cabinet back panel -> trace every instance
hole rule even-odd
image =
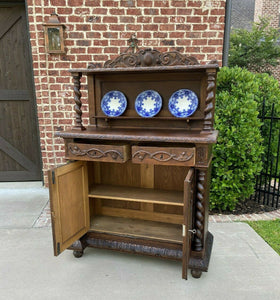
[[[181,167],[167,166],[155,165],[155,170],[154,168],[155,176],[155,189],[172,190],[183,191],[184,187],[184,181],[189,169],[188,167]]]
[[[129,161],[123,164],[105,163],[100,163],[100,184],[116,185],[121,186],[140,186],[141,178],[140,165],[133,164]]]
[[[103,216],[109,216],[129,218],[136,219],[148,220],[161,222],[165,222],[175,224],[182,224],[183,218],[183,207],[178,207],[170,205],[154,204],[149,204],[148,207],[139,202],[122,201],[106,199],[92,199],[92,205],[91,216],[93,217],[98,215]]]
[[[121,217],[126,218],[139,219],[146,220],[176,224],[183,224],[183,215],[174,214],[160,213],[139,210],[129,209],[125,209],[110,207],[102,206],[100,215],[107,216]]]
[[[179,215],[183,215],[183,207],[174,206],[170,205],[166,205],[154,204],[153,207],[153,211],[156,212],[161,213],[174,214]]]
[[[88,177],[89,187],[95,183],[99,183],[100,179],[99,176],[100,178],[99,164],[101,163],[97,162],[89,162],[87,163],[88,167]]]
[[[180,89],[189,89],[195,92],[199,99],[199,106],[197,111],[190,117],[199,118],[191,121],[191,127],[200,129],[203,127],[203,123],[206,95],[205,91],[206,73],[187,73],[178,73],[161,73],[151,74],[147,73],[139,74],[115,74],[97,75],[95,79],[96,90],[95,101],[90,101],[94,106],[93,112],[90,108],[90,122],[94,123],[94,113],[98,117],[97,122],[97,127],[119,127],[142,128],[146,127],[159,128],[190,128],[186,121],[175,117],[169,112],[168,105],[169,100],[173,93]],[[127,108],[121,117],[131,117],[127,120],[122,118],[118,118],[108,121],[99,117],[106,117],[101,109],[101,101],[103,96],[108,92],[113,90],[118,90],[125,94],[127,101]],[[135,109],[135,101],[138,95],[145,90],[155,90],[161,95],[162,101],[162,107],[159,113],[151,119],[141,118],[137,113]],[[172,118],[161,120],[159,118]],[[133,120],[132,118],[139,118]]]
[[[95,184],[102,184],[126,186],[143,187],[148,187],[157,189],[183,191],[183,187],[184,181],[189,169],[188,167],[167,166],[155,165],[156,166],[148,165],[134,164],[130,161],[122,164],[91,162],[88,163],[89,177],[89,185]]]
[[[102,199],[102,206],[111,207],[119,208],[128,209],[140,210],[141,208],[141,203],[139,202],[123,201]]]

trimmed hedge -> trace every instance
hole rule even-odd
[[[216,107],[215,116],[215,129],[219,130],[218,143],[214,146],[213,155],[211,193],[210,196],[210,209],[233,210],[238,202],[244,200],[254,192],[255,176],[261,171],[262,165],[261,157],[264,150],[263,141],[260,130],[261,122],[258,117],[258,106],[256,98],[259,93],[259,82],[256,75],[244,69],[237,67],[231,68],[223,67],[218,74],[217,81]]]

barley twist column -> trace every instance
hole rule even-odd
[[[204,213],[205,207],[204,209],[205,193],[205,184],[206,172],[203,170],[198,169],[197,186],[196,198],[195,209],[196,207],[195,216],[195,226],[196,232],[194,242],[194,250],[197,251],[201,251],[203,248],[203,240],[204,220]]]
[[[204,119],[203,130],[205,131],[209,131],[213,130],[213,119],[214,113],[213,115],[214,108],[215,88],[216,87],[215,83],[216,73],[212,72],[211,71],[208,75],[207,82],[208,80],[207,87],[206,106],[205,110],[204,111]]]
[[[75,125],[73,129],[80,130],[85,130],[85,128],[82,124],[82,112],[81,108],[82,104],[81,99],[81,94],[80,90],[81,86],[81,82],[80,82],[82,74],[80,73],[75,73],[71,76],[73,76],[74,82],[74,98],[75,104],[74,109],[76,113],[76,116]]]

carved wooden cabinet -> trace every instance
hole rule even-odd
[[[70,70],[74,79],[76,125],[72,130],[57,132],[56,136],[64,138],[65,144],[65,155],[71,162],[48,172],[49,176],[54,252],[56,256],[67,248],[73,250],[76,257],[82,256],[85,246],[103,248],[182,261],[182,277],[187,279],[187,270],[191,268],[193,277],[200,277],[202,271],[207,271],[212,248],[213,236],[208,230],[208,213],[211,154],[211,149],[217,138],[217,133],[213,128],[216,74],[218,66],[215,62],[205,65],[199,65],[195,58],[185,56],[177,52],[161,53],[155,50],[145,49],[133,54],[123,54],[114,60],[106,62],[103,68],[96,68],[92,66],[87,69]],[[197,109],[192,115],[185,117],[173,116],[167,106],[173,93],[181,89],[189,89],[197,95],[199,102]],[[158,114],[152,117],[141,117],[135,109],[135,101],[140,93],[148,90],[155,90],[162,97],[162,106]],[[101,106],[102,99],[109,91],[120,91],[125,95],[127,103],[125,111],[118,117],[105,115]],[[80,80],[82,76],[87,76],[89,112],[89,125],[86,129],[82,124],[82,99],[80,89]]]

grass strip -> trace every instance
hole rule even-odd
[[[280,256],[280,219],[275,219],[277,220],[261,221],[248,221],[245,223],[247,223],[266,241]]]

